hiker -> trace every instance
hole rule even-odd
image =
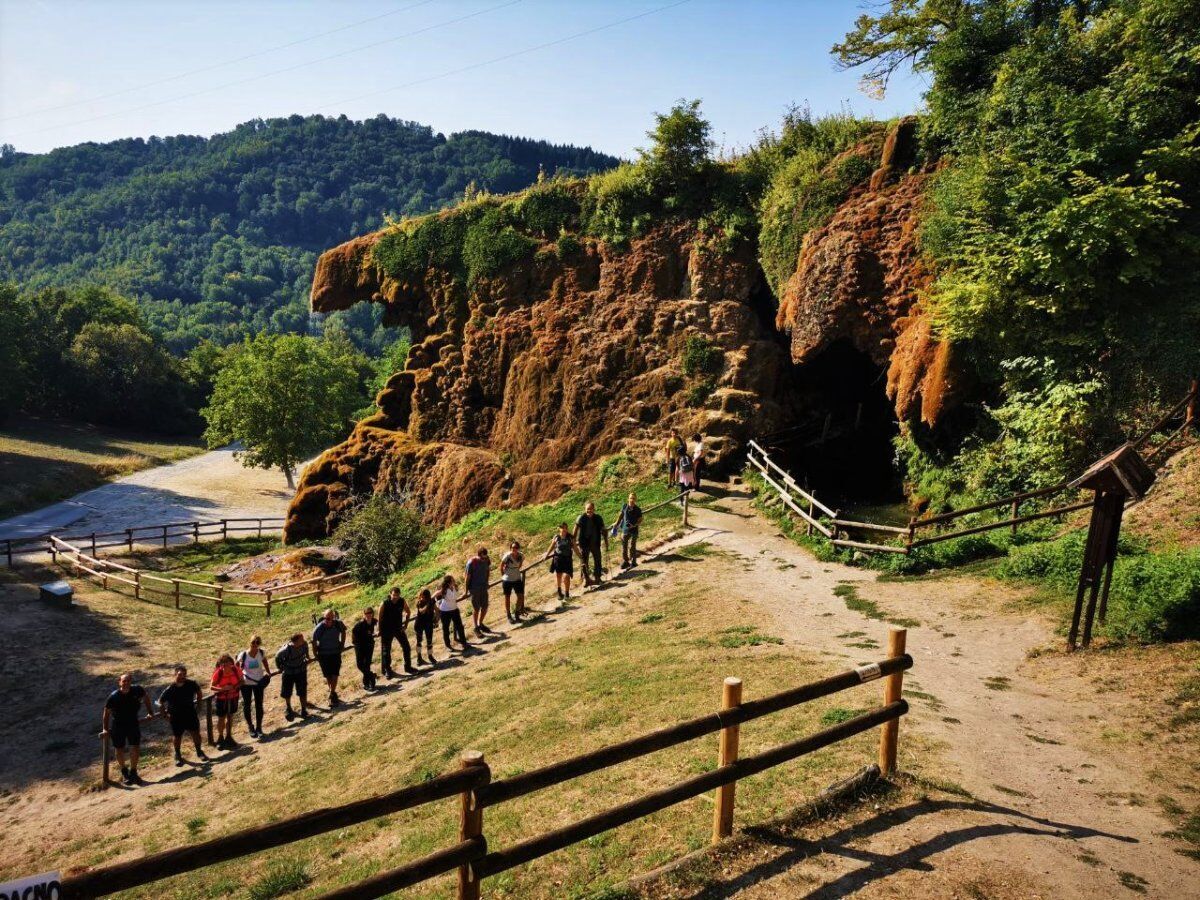
[[[285,719],[290,722],[294,720],[296,714],[293,709],[291,699],[294,691],[297,695],[300,708],[299,716],[304,719],[308,719],[307,696],[307,668],[310,658],[308,645],[303,633],[297,632],[277,650],[275,661],[281,676],[281,689],[280,694],[286,705]]]
[[[251,738],[262,738],[263,705],[265,689],[273,674],[270,670],[266,655],[262,648],[262,638],[258,635],[253,635],[250,641],[249,648],[240,652],[236,660],[243,678],[241,689],[243,713]],[[252,700],[254,708],[252,721],[251,706]]]
[[[443,640],[448,651],[453,651],[450,635],[452,625],[455,636],[462,648],[462,652],[466,652],[469,646],[467,641],[461,616],[458,606],[458,601],[460,596],[459,589],[456,579],[448,573],[444,578],[438,591],[435,595],[436,605],[441,619]]]
[[[693,461],[685,450],[680,453],[677,464],[677,472],[679,492],[683,494],[693,489],[695,485],[695,474]],[[680,496],[680,503],[683,504],[683,498]]]
[[[342,653],[346,640],[346,626],[339,620],[333,608],[324,611],[321,621],[314,628],[312,640],[318,663],[329,689],[329,704],[331,708],[340,704],[337,689],[341,667]]]
[[[609,548],[608,534],[603,519],[597,514],[594,502],[588,501],[583,512],[576,520],[573,533],[573,537],[580,550],[585,586],[600,585],[602,572],[601,561],[601,545],[603,541],[605,553]],[[592,571],[589,573],[589,560],[593,563]]]
[[[550,571],[554,573],[556,577],[557,594],[560,601],[570,598],[570,586],[574,571],[573,564],[573,554],[578,551],[578,547],[571,535],[567,522],[562,522],[558,527],[558,532],[553,538],[543,558],[551,560]]]
[[[702,434],[696,433],[692,435],[693,446],[691,457],[693,472],[693,488],[698,490],[700,487],[701,479],[705,466],[705,460],[704,456],[705,450]]]
[[[525,559],[519,541],[513,540],[510,545],[510,550],[501,558],[501,580],[507,616],[510,623],[517,623],[525,613],[525,575],[523,571]],[[512,593],[516,593],[516,607],[514,612],[510,600]]]
[[[421,647],[422,637],[424,637],[430,666],[436,666],[437,662],[432,653],[432,639],[435,622],[437,618],[437,608],[431,593],[428,589],[421,589],[416,602],[416,611],[414,623],[414,632],[418,664],[424,664],[425,660],[422,656]]]
[[[364,690],[373,691],[376,686],[376,677],[372,670],[372,666],[375,643],[375,632],[376,622],[374,608],[366,607],[363,611],[361,619],[352,627],[352,643],[354,647],[357,667],[362,674]]]
[[[167,716],[172,732],[175,765],[180,768],[184,763],[181,752],[182,736],[186,733],[190,735],[198,759],[204,761],[209,760],[201,746],[198,704],[203,693],[197,682],[187,677],[187,668],[182,665],[177,665],[174,670],[174,681],[159,695],[158,704],[163,713]]]
[[[472,604],[474,631],[477,637],[492,633],[485,623],[489,602],[488,594],[491,564],[487,548],[480,545],[475,555],[466,563],[465,578],[465,587]]]
[[[237,711],[240,692],[243,682],[242,674],[231,655],[225,652],[219,657],[210,682],[210,688],[214,695],[214,705],[218,720],[218,739],[216,745],[219,749],[232,750],[239,746],[232,738],[232,727]]]
[[[391,648],[394,639],[399,641],[404,661],[404,671],[409,674],[416,674],[417,670],[411,663],[411,650],[406,631],[411,612],[398,587],[392,586],[387,598],[380,606],[378,618],[378,629],[381,646],[381,662],[383,675],[390,679],[398,677],[392,666]]]
[[[677,464],[679,455],[684,449],[684,442],[676,430],[672,430],[669,435],[666,447],[666,453],[668,468],[668,485],[674,485],[676,482],[677,470]]]
[[[637,542],[640,524],[642,520],[642,511],[637,503],[637,499],[635,493],[630,493],[619,514],[617,522],[614,526],[614,530],[619,530],[622,537],[622,569],[627,569],[637,565]]]
[[[115,750],[122,775],[122,784],[131,785],[142,782],[137,770],[140,754],[140,722],[154,718],[149,697],[142,686],[134,684],[131,673],[123,673],[118,680],[118,687],[107,697],[102,714],[102,734],[107,734]],[[144,704],[147,715],[139,720],[139,706]]]

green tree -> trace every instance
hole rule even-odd
[[[211,447],[240,441],[239,459],[247,466],[262,468],[280,468],[285,474],[289,488],[294,488],[293,469],[303,456],[345,435],[359,399],[359,378],[338,348],[318,339],[294,335],[263,335],[247,341],[226,366],[219,371],[209,403],[201,412],[208,424],[205,437]]]
[[[711,138],[711,125],[700,113],[700,100],[681,100],[667,113],[655,113],[656,126],[647,135],[652,141],[650,148],[639,150],[641,164],[653,183],[676,189],[694,182],[709,161],[714,144]]]
[[[360,583],[377,585],[382,583],[413,560],[429,542],[429,533],[417,513],[405,505],[383,494],[373,494],[339,525],[334,536],[334,543],[347,553],[347,561],[351,572]]]
[[[30,330],[31,312],[27,300],[20,295],[15,284],[0,284],[0,340],[0,424],[12,413],[24,407],[30,374],[29,350],[31,337]]]

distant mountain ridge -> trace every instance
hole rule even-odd
[[[250,122],[213,137],[181,136],[82,144],[42,154],[23,154],[6,147],[0,155],[0,278],[31,288],[87,282],[101,284],[138,299],[150,323],[178,351],[207,337],[225,343],[261,329],[303,331],[308,319],[307,295],[318,250],[382,226],[386,220],[427,212],[461,199],[469,184],[493,192],[514,192],[534,182],[540,173],[587,174],[616,166],[617,158],[585,148],[471,130],[445,136],[422,124],[379,116],[366,120],[297,115]],[[356,313],[347,323],[359,343],[379,345],[385,338],[371,317]]]

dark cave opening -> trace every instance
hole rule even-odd
[[[886,394],[886,371],[844,339],[836,341],[810,361],[793,367],[790,389],[795,397],[795,421],[790,425],[764,442],[773,459],[816,496],[842,512],[869,507],[886,516],[886,508],[904,503],[903,484],[897,467],[893,440],[900,431],[893,406]]]

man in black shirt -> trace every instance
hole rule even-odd
[[[111,693],[105,703],[102,716],[102,733],[106,733],[115,749],[122,774],[123,783],[130,786],[141,781],[137,770],[140,754],[140,721],[149,720],[153,715],[150,698],[142,686],[133,684],[132,674],[126,673],[119,677],[118,688]],[[145,719],[139,719],[139,707],[144,704],[146,712]],[[126,756],[126,747],[129,747],[129,760],[127,765]]]
[[[186,666],[178,665],[175,669],[174,681],[161,693],[158,702],[160,708],[168,718],[172,732],[176,767],[184,765],[181,753],[181,740],[184,733],[190,734],[198,759],[207,761],[208,758],[201,747],[200,728],[197,705],[201,697],[201,690],[197,682],[188,678]]]
[[[603,519],[596,513],[595,504],[589,501],[586,505],[584,513],[578,517],[575,523],[573,536],[582,554],[582,565],[585,582],[585,587],[600,583],[602,571],[601,564],[601,545],[603,541],[604,551],[608,551],[608,534]],[[593,564],[589,573],[589,560]]]
[[[381,647],[381,663],[384,676],[388,678],[398,677],[392,666],[391,646],[394,639],[399,641],[403,655],[405,673],[416,674],[417,670],[411,663],[411,650],[406,631],[411,612],[398,587],[392,587],[387,598],[381,605],[378,618],[378,630]]]
[[[372,670],[372,666],[375,643],[375,615],[373,607],[367,607],[363,612],[362,617],[352,628],[351,635],[356,657],[356,664],[363,677],[363,685],[365,690],[374,691],[376,684],[376,677]]]

